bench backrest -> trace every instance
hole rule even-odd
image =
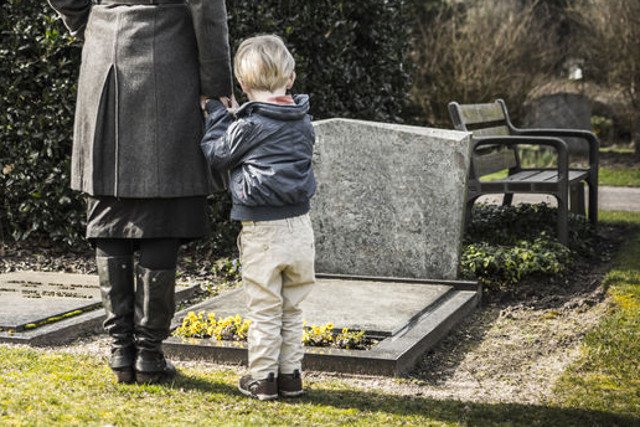
[[[449,105],[449,113],[456,130],[471,132],[473,136],[505,136],[510,134],[510,123],[508,113],[504,101],[498,99],[495,103],[472,104],[459,104],[453,101]],[[494,146],[484,146],[473,152],[471,174],[473,179],[505,169],[517,168],[519,161],[517,151],[511,148],[496,145]]]

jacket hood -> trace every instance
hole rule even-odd
[[[261,102],[248,102],[242,105],[236,112],[236,117],[243,117],[254,113],[280,120],[298,120],[304,117],[309,112],[309,96],[305,94],[299,94],[293,96],[295,104],[290,105],[282,104],[276,104]]]

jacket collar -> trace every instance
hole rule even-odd
[[[241,117],[256,113],[268,117],[281,120],[297,120],[302,118],[309,112],[309,96],[305,94],[299,94],[293,96],[295,104],[288,105],[284,104],[276,104],[261,102],[248,102],[242,105],[236,112],[236,117]]]

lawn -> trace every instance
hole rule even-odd
[[[601,212],[603,221],[631,223],[636,225],[626,246],[619,253],[605,279],[610,297],[608,313],[594,330],[585,337],[578,360],[569,366],[555,386],[553,398],[543,405],[500,403],[475,403],[456,400],[438,400],[416,396],[410,397],[384,393],[376,389],[362,390],[341,379],[315,380],[308,395],[302,399],[264,403],[246,399],[235,388],[239,371],[231,368],[182,367],[180,376],[173,384],[165,386],[115,385],[103,358],[5,345],[0,345],[0,425],[323,425],[576,425],[640,425],[640,242],[640,213]]]
[[[586,336],[579,360],[566,371],[556,385],[556,392],[559,402],[570,407],[606,410],[611,410],[617,413],[640,417],[640,233],[636,231],[635,235],[621,248],[612,268],[604,278],[604,285],[608,290],[612,306],[609,314],[596,329]],[[629,222],[640,225],[640,213],[601,213],[604,221]]]
[[[627,151],[619,149],[600,149],[599,185],[608,186],[640,187],[640,169],[637,158],[634,160],[633,150]],[[556,161],[556,154],[548,150],[539,150],[528,148],[521,148],[520,152],[522,167],[526,168],[547,167],[555,167]],[[509,170],[505,169],[483,177],[482,181],[493,181],[501,179],[507,176]],[[576,167],[587,167],[586,164],[573,165]]]
[[[599,170],[599,185],[612,186],[640,187],[640,168],[607,167],[601,167]]]
[[[599,185],[607,186],[640,187],[640,168],[614,167],[599,167]],[[508,170],[506,169],[482,177],[482,181],[493,181],[505,178],[508,174]]]

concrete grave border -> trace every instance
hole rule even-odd
[[[474,310],[480,301],[482,291],[480,283],[474,281],[442,280],[357,276],[318,274],[317,278],[379,281],[401,283],[419,283],[427,285],[442,284],[452,286],[452,290],[444,297],[437,301],[419,316],[411,321],[404,328],[392,335],[384,338],[368,350],[350,350],[306,347],[305,351],[304,369],[363,374],[395,376],[405,374],[413,368],[420,357],[431,348],[453,327]],[[206,360],[211,362],[238,365],[247,365],[247,353],[246,344],[241,342],[217,341],[208,339],[171,337],[164,342],[164,350],[168,356],[185,360]],[[181,319],[190,311],[197,311],[212,300],[209,300],[178,312],[174,319]],[[175,320],[171,328],[176,328],[179,324]],[[215,298],[223,298],[226,293]]]

